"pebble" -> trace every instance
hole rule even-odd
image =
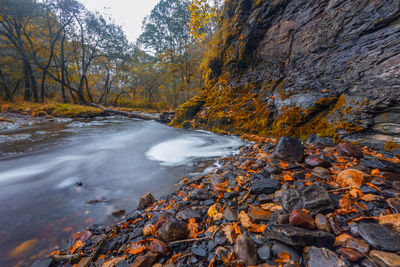
[[[251,239],[245,234],[242,234],[237,237],[235,246],[234,247],[234,254],[237,259],[244,261],[244,263],[248,266],[252,266],[256,265],[257,261],[257,250],[255,245]]]
[[[302,210],[298,209],[294,209],[290,214],[289,219],[290,224],[294,225],[292,226],[297,226],[303,228],[311,230],[315,229],[314,219],[308,214]]]
[[[302,162],[304,158],[304,146],[302,141],[296,138],[285,136],[287,137],[284,137],[280,138],[276,146],[272,155],[272,158],[277,159],[286,160],[284,161]]]
[[[263,261],[269,260],[271,257],[271,250],[269,246],[265,245],[261,247],[257,250],[257,254],[259,258]]]
[[[306,247],[304,250],[304,255],[305,263],[306,267],[347,267],[347,265],[333,252],[328,249],[324,248],[312,247]]]
[[[353,145],[348,143],[341,143],[337,145],[336,150],[337,153],[343,156],[345,156],[357,158],[362,158],[363,156],[363,154],[361,150]]]
[[[353,262],[359,261],[360,259],[364,258],[364,254],[363,254],[358,251],[354,250],[350,248],[340,248],[339,251],[340,254],[347,259]]]
[[[314,176],[328,181],[331,180],[331,173],[328,169],[321,167],[315,167],[311,173]]]
[[[301,255],[292,247],[280,242],[275,242],[271,248],[273,253],[275,257],[277,257],[282,253],[284,252],[289,253],[291,259],[298,263],[300,263],[302,259],[302,255]]]
[[[351,228],[352,233],[360,236],[371,246],[379,250],[383,250],[387,251],[394,252],[400,251],[400,235],[382,225],[373,223],[360,223],[357,225],[352,225]]]
[[[236,221],[236,217],[235,216],[231,210],[231,209],[227,207],[226,209],[225,207],[223,214],[225,219],[230,222],[235,221]]]
[[[248,212],[247,212],[252,221],[252,222],[256,222],[265,221],[269,220],[270,216],[270,212],[267,211],[260,208],[251,206],[248,210]]]
[[[195,255],[199,257],[202,257],[203,258],[207,256],[207,252],[205,248],[201,246],[193,246],[191,250],[191,252]]]
[[[186,239],[188,236],[188,228],[186,223],[185,222],[174,219],[170,219],[170,220],[162,225],[158,231],[158,237],[161,237],[160,238],[168,243],[175,241],[180,240]]]
[[[343,171],[342,171],[338,174],[336,179],[336,183],[338,183],[340,187],[361,187],[362,184],[366,182],[363,181],[369,177],[370,176],[358,170],[354,169],[348,169]]]
[[[400,256],[393,253],[382,251],[381,251],[374,250],[370,252],[370,256],[372,260],[378,264],[378,266],[385,267],[400,267]]]
[[[271,179],[264,178],[262,179],[256,179],[251,187],[251,189],[252,193],[257,194],[262,194],[262,193],[266,194],[270,194],[275,192],[275,191],[279,190],[279,182],[275,180]]]
[[[321,214],[317,214],[315,218],[315,222],[316,226],[319,230],[324,231],[330,233],[331,233],[331,229],[329,220],[323,215]]]
[[[321,167],[326,168],[330,168],[332,165],[329,159],[325,155],[321,154],[322,155],[312,155],[305,158],[304,163],[306,167],[310,168]]]
[[[155,200],[152,194],[148,192],[149,193],[144,194],[140,199],[139,204],[139,209],[145,209],[151,205],[155,202]]]

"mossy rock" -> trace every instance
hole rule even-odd
[[[171,122],[170,125],[175,126],[184,126],[182,125],[185,121],[189,121],[193,119],[201,109],[202,107],[205,103],[205,101],[201,100],[198,98],[194,98],[182,104],[177,110],[174,118]]]

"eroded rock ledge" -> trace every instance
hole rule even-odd
[[[389,139],[400,144],[400,0],[362,1],[323,0],[309,1],[305,0],[293,1],[287,0],[267,1],[231,0],[226,6],[223,17],[223,26],[211,42],[215,42],[213,57],[209,59],[209,68],[205,86],[198,96],[181,107],[173,124],[187,126],[198,126],[218,132],[249,133],[278,136],[293,135],[304,138],[311,133],[317,132],[322,136],[330,136],[340,139],[376,141],[386,143]]]

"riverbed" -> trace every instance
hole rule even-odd
[[[72,235],[76,232],[94,224],[112,223],[121,219],[112,215],[113,211],[124,210],[128,213],[136,208],[141,195],[149,191],[157,198],[172,192],[176,183],[182,178],[206,172],[215,165],[218,158],[232,154],[243,142],[237,137],[216,135],[209,132],[177,129],[152,121],[146,121],[113,117],[89,121],[81,120],[62,120],[55,123],[44,123],[0,131],[0,262],[5,266],[29,266],[37,258],[43,257],[51,250],[67,244]]]

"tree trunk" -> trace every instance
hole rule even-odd
[[[5,96],[7,101],[12,101],[12,96],[5,79],[3,73],[1,69],[0,70],[0,77],[2,81],[4,90],[5,90]]]

